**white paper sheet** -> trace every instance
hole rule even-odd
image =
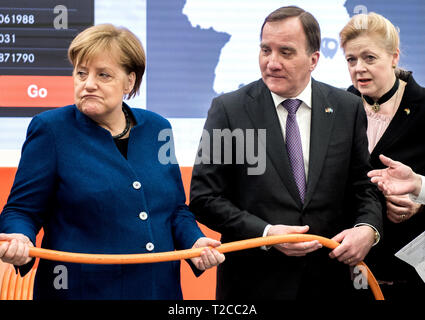
[[[425,231],[417,237],[397,252],[395,256],[413,266],[416,270],[425,283]]]

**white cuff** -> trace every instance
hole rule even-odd
[[[421,175],[420,174],[421,179],[421,183],[422,183],[421,189],[419,194],[417,197],[412,194],[409,194],[410,199],[416,203],[425,204],[425,177]]]
[[[375,246],[380,240],[380,235],[377,229],[373,226],[367,223],[359,223],[354,226],[355,227],[356,227],[364,225],[371,227],[375,232],[375,236],[374,243],[372,246]]]
[[[267,236],[269,229],[273,226],[269,224],[268,224],[265,228],[263,232],[263,235],[261,236],[265,237]],[[267,250],[266,251],[270,249],[271,246],[263,246],[259,247],[263,250]]]

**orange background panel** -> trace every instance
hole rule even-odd
[[[206,270],[200,277],[196,278],[188,264],[184,262],[181,265],[181,272],[183,296],[185,300],[215,300],[216,275],[216,267]],[[192,171],[192,167],[181,167],[182,178],[186,195],[186,203],[189,203],[189,194]],[[211,230],[198,222],[201,229],[206,236],[220,241],[220,234]]]
[[[216,267],[206,271],[199,277],[195,277],[190,267],[186,262],[182,262],[181,267],[181,281],[184,300],[211,300],[215,299],[216,271]],[[11,189],[16,172],[16,168],[10,168],[0,167],[0,207],[2,209],[6,202]],[[190,183],[192,171],[192,167],[182,167],[181,171],[187,199],[189,199],[189,195]],[[219,240],[220,235],[204,226],[199,224],[201,229],[206,236]],[[40,246],[42,233],[41,231],[37,239],[37,246]],[[6,271],[0,263],[0,278],[2,277],[2,273]]]
[[[0,88],[8,88],[8,90],[0,90],[0,107],[57,107],[65,105],[73,104],[74,99],[73,96],[74,89],[72,76],[0,76]],[[36,90],[41,93],[42,96],[32,97],[30,95],[36,95]],[[37,86],[31,88],[30,94],[28,94],[29,86]],[[47,94],[45,97],[45,92],[42,88],[46,90]]]

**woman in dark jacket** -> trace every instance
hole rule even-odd
[[[397,68],[400,55],[399,46],[399,36],[394,26],[384,17],[375,13],[357,15],[352,18],[340,33],[341,45],[344,51],[353,85],[347,90],[362,97],[368,120],[368,127],[367,131],[372,165],[375,169],[383,167],[378,155],[383,154],[393,159],[404,163],[420,174],[425,175],[425,150],[423,139],[425,128],[425,89],[416,83],[411,73]],[[383,239],[369,254],[366,260],[377,277],[386,298],[392,300],[417,298],[425,296],[425,285],[413,267],[395,257],[394,254],[423,231],[425,226],[425,217],[423,206],[412,201],[408,195],[382,197],[385,203]]]

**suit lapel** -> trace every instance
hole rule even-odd
[[[270,92],[261,79],[259,80],[256,87],[250,92],[247,102],[245,104],[246,111],[255,129],[267,129],[266,149],[267,155],[278,173],[279,176],[297,204],[301,207],[301,202],[296,184],[291,170],[278,116]]]
[[[304,207],[306,207],[311,199],[318,182],[325,159],[328,147],[336,112],[338,112],[336,105],[331,105],[328,101],[325,93],[314,79],[312,79],[312,99],[311,122],[310,147],[308,177]]]

